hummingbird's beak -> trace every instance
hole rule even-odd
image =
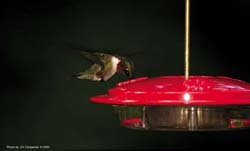
[[[130,79],[134,79],[135,77],[136,76],[132,75],[128,78]]]

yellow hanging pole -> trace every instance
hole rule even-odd
[[[190,40],[190,0],[186,0],[185,5],[185,79],[188,79],[189,75],[189,56]]]

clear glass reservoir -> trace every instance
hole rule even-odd
[[[250,127],[250,106],[131,106],[117,105],[113,105],[114,109],[118,114],[121,125],[130,128],[134,129],[157,130],[196,130],[221,130],[242,129]]]

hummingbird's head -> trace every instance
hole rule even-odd
[[[127,59],[126,60],[122,59],[121,60],[118,64],[118,71],[129,78],[132,78],[133,76],[133,71],[134,67],[133,62]]]

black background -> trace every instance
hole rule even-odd
[[[0,130],[0,148],[5,149],[5,145],[49,145],[55,149],[120,149],[187,148],[200,147],[204,148],[213,147],[235,147],[240,148],[248,145],[249,130],[228,132],[171,132],[137,131],[124,128],[119,125],[118,119],[110,106],[90,103],[88,98],[95,95],[106,93],[106,90],[125,78],[118,74],[105,83],[100,83],[73,79],[71,75],[83,70],[90,66],[75,51],[71,51],[70,46],[101,50],[106,48],[119,49],[123,52],[143,51],[140,55],[134,57],[137,76],[183,75],[184,61],[184,0],[122,1],[102,1],[93,0],[89,1],[64,1],[56,2],[46,1],[36,2],[14,1],[1,4],[1,29],[0,62],[1,69],[0,90],[0,115],[1,119]],[[213,0],[207,1],[191,0],[191,75],[221,75],[239,79],[250,82],[248,56],[249,32],[250,2],[246,0]]]

